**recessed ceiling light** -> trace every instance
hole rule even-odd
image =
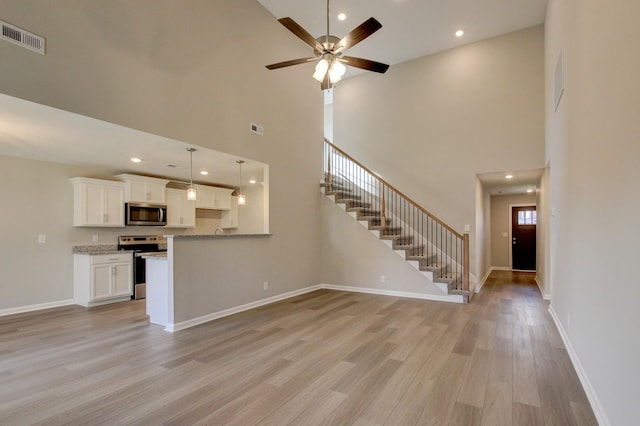
[[[514,176],[512,174],[508,174],[504,176],[506,177],[504,178],[508,179],[512,179]]]
[[[255,179],[251,179],[250,181],[249,179],[249,183],[254,184],[256,183],[256,180]]]
[[[455,33],[456,37],[458,37],[458,38],[463,36],[464,35],[464,31],[462,30],[457,30]]]
[[[530,188],[525,192],[530,193],[532,193],[534,190]]]
[[[141,159],[136,157],[132,157],[130,160],[135,163],[139,163],[143,161]]]
[[[340,21],[344,21],[347,17],[345,13],[341,12],[342,13],[339,13],[337,17]]]
[[[205,170],[203,170],[199,172],[201,173],[199,174],[204,175],[208,175],[209,172]]]

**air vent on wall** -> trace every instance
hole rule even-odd
[[[2,21],[0,21],[1,32],[0,39],[7,41],[41,54],[45,55],[45,40],[44,38]]]

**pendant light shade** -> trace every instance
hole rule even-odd
[[[197,200],[197,194],[196,190],[193,185],[193,152],[197,150],[194,148],[187,148],[187,150],[190,154],[190,185],[188,189],[187,190],[187,199],[193,201]]]
[[[239,191],[238,198],[238,204],[241,205],[245,205],[246,203],[246,197],[242,192],[242,165],[244,162],[244,160],[238,160],[236,161],[239,165],[239,173],[240,181],[239,188],[238,193]]]

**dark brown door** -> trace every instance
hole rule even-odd
[[[526,206],[524,207],[512,207],[512,268],[516,270],[536,270],[536,231],[537,215],[535,206]]]

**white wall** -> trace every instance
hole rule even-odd
[[[549,163],[544,171],[538,188],[536,193],[537,215],[537,220],[536,237],[537,241],[536,250],[536,278],[544,298],[548,300],[551,296],[550,265],[551,259],[550,255],[551,233],[551,222],[552,218],[549,199],[550,166]]]
[[[368,289],[437,295],[442,296],[443,292],[434,284],[426,280],[424,276],[405,260],[399,256],[362,226],[328,198],[323,195],[321,204],[322,212],[321,232],[323,236],[321,241],[322,247],[321,255],[322,284],[356,287]],[[382,283],[381,276],[385,277]]]
[[[0,43],[2,66],[0,93],[6,94],[193,144],[269,163],[269,203],[270,231],[276,236],[268,241],[272,268],[281,270],[282,285],[287,288],[303,287],[320,282],[319,260],[319,198],[317,184],[322,172],[323,98],[316,81],[309,77],[309,69],[303,66],[273,72],[263,66],[283,58],[305,56],[309,50],[279,24],[273,16],[254,0],[190,0],[187,8],[182,2],[159,2],[151,0],[105,2],[100,0],[45,2],[35,0],[2,1],[2,19],[47,38],[47,54],[42,56],[8,43]],[[34,282],[32,290],[6,306],[28,305],[67,297],[68,274],[58,270],[49,275],[52,279]],[[17,264],[5,264],[2,271],[2,285],[18,282],[24,275],[24,268]],[[33,225],[20,221],[7,230],[12,241],[32,232]],[[264,126],[264,136],[258,136],[247,131],[250,121]],[[13,202],[12,192],[3,191],[0,195],[3,205]],[[22,254],[27,257],[43,248],[35,245]],[[0,181],[8,180],[5,169],[0,169]],[[57,260],[53,268],[66,268]],[[60,288],[52,293],[44,287]]]
[[[512,247],[511,241],[509,237],[510,233],[510,229],[511,205],[536,205],[536,194],[491,195],[491,250],[490,255],[492,267],[508,268],[511,267],[510,260],[510,254]],[[507,237],[503,236],[506,231]]]
[[[476,251],[476,275],[481,282],[490,270],[491,266],[491,248],[492,244],[491,237],[491,198],[489,193],[481,181],[476,177],[476,191],[475,195],[476,199],[475,213]]]
[[[545,54],[547,159],[551,161],[550,202],[554,216],[552,223],[551,305],[568,340],[578,370],[585,382],[592,404],[601,424],[624,425],[636,424],[640,415],[640,406],[637,402],[640,352],[638,302],[640,295],[638,268],[640,229],[636,225],[640,203],[640,193],[637,184],[640,180],[640,121],[637,116],[640,109],[640,52],[638,48],[640,3],[634,0],[597,1],[593,0],[573,1],[549,0],[546,19]],[[558,111],[554,111],[553,96],[555,66],[562,46],[564,46],[565,91]]]
[[[476,173],[544,168],[544,129],[543,26],[537,26],[393,66],[383,75],[370,73],[340,82],[334,93],[334,143],[456,229],[462,233],[465,224],[471,225],[471,272],[476,273],[475,213]]]

